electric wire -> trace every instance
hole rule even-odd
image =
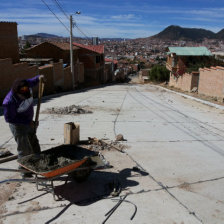
[[[58,20],[65,28],[68,32],[70,32],[68,28],[60,19],[51,9],[48,5],[44,0],[41,0],[43,3],[48,9]]]
[[[60,2],[58,1],[60,0],[51,0],[56,3],[57,6],[65,16],[69,21],[70,19],[68,15],[63,8]],[[80,33],[88,39],[90,39],[78,26],[75,21],[74,21],[73,25],[77,28]]]
[[[81,33],[88,39],[91,39],[76,25],[78,24],[74,24],[74,25],[79,31]]]
[[[51,1],[55,2],[57,6],[62,12],[65,16],[65,18],[66,16],[69,21],[69,17],[63,8],[61,4],[58,0],[53,0]]]

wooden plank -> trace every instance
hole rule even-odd
[[[0,164],[6,162],[14,160],[18,158],[18,155],[12,155],[7,157],[1,158],[0,159]]]

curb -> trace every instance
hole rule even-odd
[[[205,100],[199,99],[195,97],[194,97],[181,93],[168,89],[164,87],[159,86],[151,84],[152,86],[157,87],[161,89],[166,90],[168,92],[170,92],[181,96],[187,98],[201,103],[215,108],[218,109],[224,110],[224,106],[209,102]]]

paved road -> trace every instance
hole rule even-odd
[[[81,140],[91,137],[115,139],[116,135],[122,133],[127,140],[126,144],[128,148],[125,155],[109,153],[107,159],[114,162],[115,172],[121,173],[121,170],[129,169],[133,166],[137,166],[141,169],[147,171],[150,175],[139,177],[133,175],[127,176],[127,182],[132,181],[126,186],[131,194],[127,198],[139,208],[134,219],[129,221],[134,208],[128,203],[122,205],[106,223],[151,223],[156,224],[160,223],[175,224],[197,223],[218,224],[224,223],[224,122],[224,111],[207,106],[166,91],[157,87],[148,85],[128,84],[130,85],[121,85],[107,86],[88,90],[74,94],[69,94],[46,98],[41,108],[42,112],[48,108],[53,107],[75,105],[85,106],[94,113],[76,116],[66,115],[56,115],[41,113],[38,134],[43,149],[53,145],[63,144],[63,124],[70,121],[80,122],[81,128]],[[4,223],[11,223],[19,217],[21,222],[36,223],[41,220],[50,220],[54,223],[70,223],[71,218],[77,223],[102,223],[105,213],[115,204],[108,200],[100,200],[85,206],[72,206],[66,200],[65,205],[50,201],[50,195],[31,201],[38,204],[29,204],[22,208],[15,204],[21,200],[21,195],[26,192],[26,198],[34,194],[35,189],[27,191],[30,185],[24,184],[17,189],[17,194],[13,193],[14,201],[8,201],[6,205],[7,211],[4,216]],[[1,116],[0,121],[1,128],[0,133],[0,143],[15,151],[15,143]],[[65,211],[54,220],[50,219],[66,207]],[[6,167],[14,166],[15,162],[5,164]],[[52,209],[43,209],[47,202]],[[37,206],[36,211],[28,209],[32,207]],[[94,175],[90,181],[94,182]],[[6,173],[3,177],[10,175]]]

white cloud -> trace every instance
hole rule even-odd
[[[111,16],[111,19],[118,20],[128,20],[136,18],[135,17],[135,15],[133,14],[128,14],[124,15],[119,15]]]

